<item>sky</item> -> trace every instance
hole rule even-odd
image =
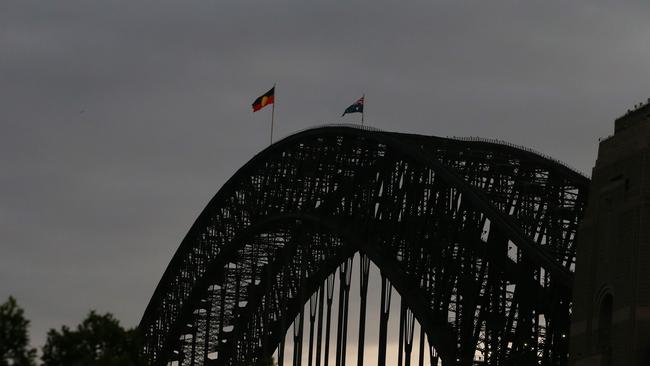
[[[534,148],[587,173],[593,167],[599,138],[613,133],[613,120],[650,95],[650,1],[581,0],[568,1],[386,0],[311,1],[121,0],[3,0],[0,4],[0,301],[13,294],[31,319],[31,342],[40,347],[49,328],[78,324],[90,309],[112,312],[127,326],[136,326],[174,251],[203,207],[234,172],[269,143],[270,109],[252,112],[250,103],[276,83],[275,139],[324,123],[358,123],[359,114],[339,118],[344,109],[365,93],[366,124],[385,130],[444,136],[476,136],[499,139]]]

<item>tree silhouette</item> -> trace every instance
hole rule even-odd
[[[91,311],[86,318],[74,330],[64,325],[60,330],[51,329],[48,333],[46,342],[42,349],[42,366],[141,366],[146,364],[141,355],[141,340],[137,329],[124,329],[111,313],[101,315]],[[35,366],[36,350],[28,347],[29,341],[27,329],[30,320],[25,319],[23,309],[19,307],[12,296],[7,301],[0,305],[0,366]],[[253,366],[277,366],[273,358],[269,357],[258,361]]]
[[[36,350],[28,347],[29,340],[27,328],[30,322],[25,318],[23,309],[18,306],[16,300],[10,296],[6,302],[0,305],[0,366],[30,366],[35,365]]]
[[[48,332],[42,355],[43,366],[136,366],[145,364],[141,361],[138,333],[133,329],[125,330],[111,314],[100,315],[92,310],[84,321],[77,326],[76,331],[64,326],[59,331],[52,329]]]

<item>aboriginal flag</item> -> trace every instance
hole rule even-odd
[[[363,98],[358,99],[355,103],[346,108],[341,117],[342,117],[346,114],[353,113],[363,113],[364,103],[364,98],[366,97],[361,97]]]
[[[253,112],[255,112],[270,104],[274,104],[274,97],[275,85],[274,87],[264,94],[256,99],[252,104]]]

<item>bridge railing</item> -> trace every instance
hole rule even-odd
[[[525,146],[519,145],[502,140],[485,138],[477,137],[469,137],[447,136],[448,138],[460,141],[475,142],[483,142],[507,146],[535,154],[561,165],[577,174],[581,175],[587,178],[591,177],[580,170],[579,170],[547,154],[543,153],[539,151]]]
[[[587,178],[591,176],[549,155],[528,147],[512,143],[504,140],[476,137],[446,136],[446,138],[459,141],[488,143],[506,146],[535,154],[554,162],[564,167],[577,174]],[[325,123],[309,127],[295,131],[291,135],[306,131],[315,129],[324,128],[346,127],[375,132],[390,132],[372,126],[348,123]],[[290,135],[288,135],[281,138],[284,139]]]
[[[389,132],[372,126],[364,125],[349,123],[322,123],[316,125],[301,129],[291,133],[290,135],[285,136],[285,137],[302,132],[322,128],[328,128],[343,127],[352,128],[369,131],[378,132]]]

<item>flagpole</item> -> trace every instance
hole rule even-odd
[[[364,125],[364,121],[365,107],[365,92],[362,96],[363,102],[363,109],[361,115],[362,113],[362,118],[361,123],[362,127]]]
[[[271,127],[270,140],[270,145],[272,145],[273,141],[273,136],[274,122],[274,118],[275,100],[275,89],[276,85],[275,82],[273,87],[274,89],[274,101],[272,105]]]
[[[273,103],[272,108],[271,125],[270,143],[271,145],[273,142],[273,137],[274,119],[274,111],[275,103]]]

